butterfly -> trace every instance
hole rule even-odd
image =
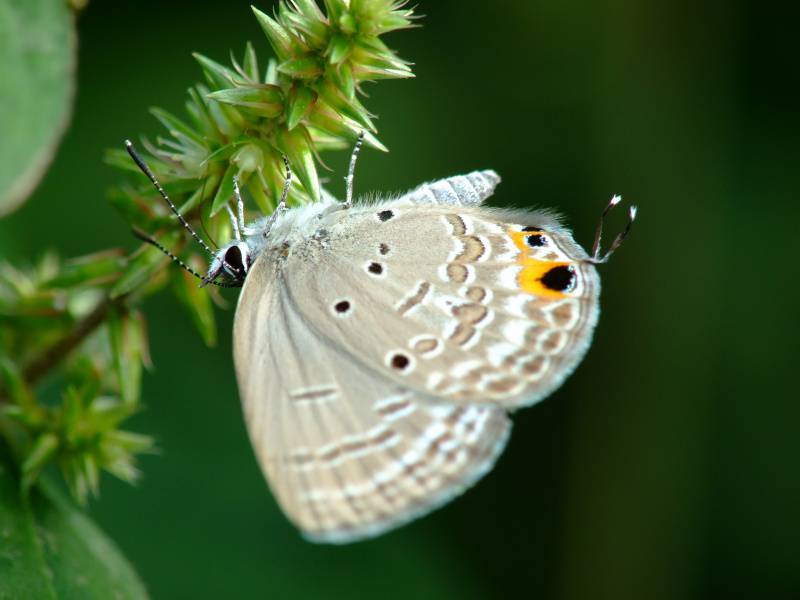
[[[236,239],[213,253],[185,221],[129,142],[127,149],[187,229],[214,257],[201,283],[243,288],[237,304],[233,334],[234,360],[246,424],[255,454],[279,506],[307,538],[316,542],[347,543],[378,535],[423,515],[453,499],[490,471],[509,438],[511,412],[539,401],[558,388],[586,354],[598,318],[600,285],[596,265],[605,261],[627,235],[637,211],[631,206],[628,223],[604,256],[599,255],[603,218],[621,199],[615,195],[601,216],[591,255],[584,252],[553,212],[499,209],[485,205],[501,178],[490,169],[423,184],[404,195],[357,203],[352,202],[353,172],[362,136],[352,152],[344,203],[326,194],[320,202],[288,209],[285,202],[291,180],[288,162],[282,199],[274,213],[247,226],[237,184],[238,217],[227,207]],[[138,236],[180,261],[147,235]]]

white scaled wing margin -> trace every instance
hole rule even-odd
[[[475,206],[479,205],[492,195],[500,180],[499,174],[491,170],[482,170],[463,175],[455,176],[422,184],[398,200],[408,200],[415,204],[434,204],[456,206]]]

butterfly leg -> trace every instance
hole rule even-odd
[[[236,230],[238,224],[238,231],[242,234],[246,236],[254,235],[260,231],[259,229],[248,227],[245,222],[244,213],[244,203],[240,191],[238,180],[238,176],[234,176],[233,179],[234,195],[237,203],[238,217],[237,225],[234,225],[234,230]],[[232,221],[236,222],[233,213],[230,208],[226,206],[231,216]],[[239,234],[236,234],[236,240],[240,239]]]
[[[239,241],[241,240],[241,236],[240,232],[239,223],[233,211],[230,206],[226,203],[225,207],[228,213],[231,223],[234,235],[236,240]]]
[[[268,235],[271,229],[278,217],[287,210],[287,202],[286,202],[292,179],[292,174],[288,158],[284,155],[282,157],[286,171],[284,185],[281,197],[275,209],[266,222],[263,229],[252,230],[264,236]]]
[[[354,173],[356,161],[362,145],[365,133],[362,129],[359,134],[351,156],[348,172],[345,180],[346,182],[346,196],[344,204],[344,208],[349,208],[352,206]]]

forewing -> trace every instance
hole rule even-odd
[[[330,237],[306,252],[296,251],[289,259],[290,287],[306,320],[318,324],[327,339],[341,340],[342,347],[364,367],[380,369],[384,376],[421,393],[462,402],[498,401],[509,409],[530,404],[551,393],[579,363],[589,345],[598,312],[599,278],[584,252],[554,217],[542,212],[505,211],[474,205],[444,205],[417,198],[413,193],[398,200],[334,213],[329,219]]]
[[[240,297],[234,328],[234,358],[247,426],[257,458],[282,509],[307,537],[316,541],[344,543],[376,535],[426,513],[461,492],[489,470],[507,441],[510,424],[503,408],[495,404],[456,405],[414,391],[358,361],[322,324],[309,321],[297,311],[297,302],[308,303],[309,297],[295,298],[272,263],[262,259],[253,266]]]

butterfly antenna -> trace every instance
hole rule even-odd
[[[140,169],[152,182],[161,196],[167,203],[172,211],[177,217],[182,225],[193,237],[210,255],[214,254],[207,244],[203,241],[181,214],[166,193],[150,169],[135,149],[130,140],[125,140],[126,150]]]
[[[601,261],[606,262],[617,248],[621,245],[628,235],[636,218],[638,208],[632,205],[629,209],[629,219],[625,227],[621,233],[617,235],[610,248]]]
[[[141,230],[133,226],[132,231],[133,235],[142,241],[154,246],[175,262],[186,271],[201,281],[205,281],[205,278],[190,267],[183,261],[150,236]],[[210,281],[205,283],[211,283],[219,287],[236,287],[238,286],[221,283],[214,281]]]
[[[619,195],[614,194],[601,215],[596,231],[594,242],[592,248],[591,256],[595,260],[599,260],[600,247],[604,222],[607,215],[623,198]]]
[[[353,186],[354,172],[357,158],[361,148],[365,134],[364,130],[360,130],[359,134],[351,156],[348,172],[346,179],[346,198],[344,204],[345,208],[348,208],[352,206],[353,192]]]
[[[629,233],[637,213],[637,207],[632,205],[629,209],[629,219],[623,231],[615,238],[607,252],[601,257],[601,252],[600,247],[604,222],[606,217],[611,210],[621,202],[622,198],[620,195],[614,195],[611,199],[601,215],[597,228],[591,254],[591,262],[598,264],[606,262],[617,248],[621,245]]]

